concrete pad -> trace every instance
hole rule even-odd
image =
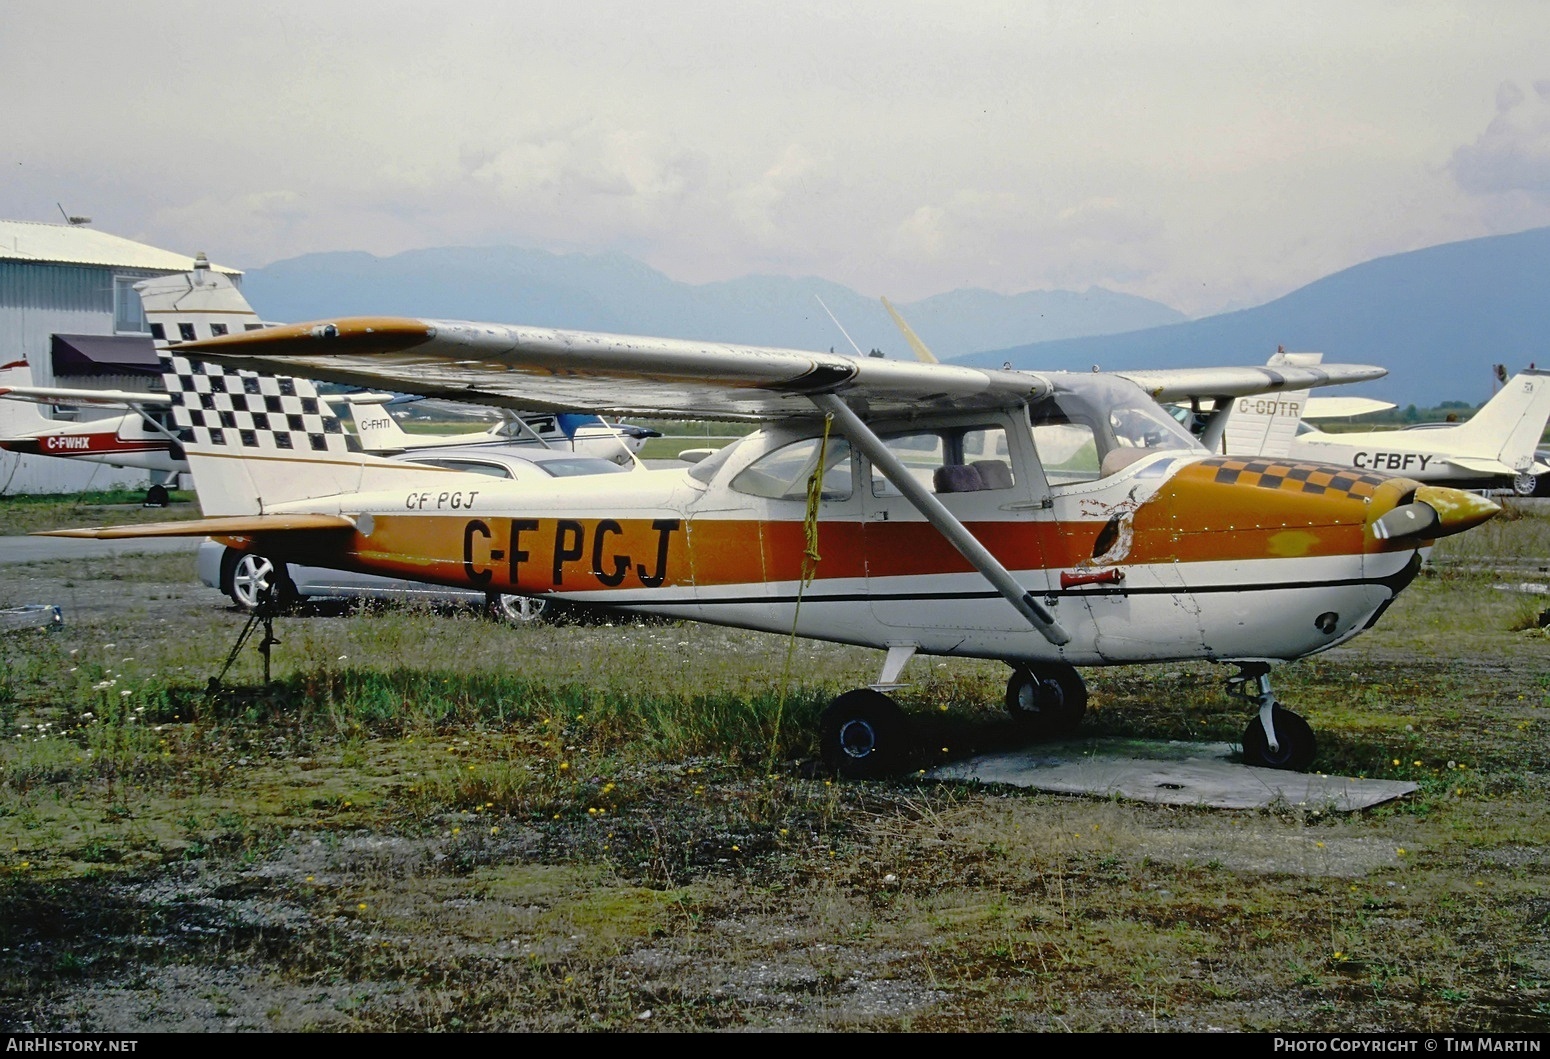
[[[82,558],[98,558],[150,553],[188,552],[192,558],[203,538],[197,537],[99,539],[21,536],[0,537],[0,564],[22,563]]]
[[[1004,784],[1058,793],[1121,798],[1155,803],[1233,809],[1263,808],[1275,805],[1345,812],[1368,808],[1415,792],[1416,783],[1298,773],[1242,765],[1234,745],[1148,741],[1113,738],[1080,740],[1043,744],[1015,751],[984,755],[929,770],[926,778],[984,784]]]

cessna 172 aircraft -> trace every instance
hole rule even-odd
[[[180,343],[165,377],[205,518],[188,522],[51,532],[71,536],[208,535],[291,562],[403,576],[876,647],[887,652],[876,683],[838,696],[822,714],[822,757],[845,777],[883,776],[908,759],[909,719],[888,695],[915,654],[997,658],[1011,666],[1005,705],[1035,736],[1068,733],[1082,720],[1087,694],[1078,667],[1204,659],[1237,665],[1228,686],[1256,708],[1242,736],[1246,764],[1305,770],[1316,754],[1311,726],[1275,701],[1270,667],[1344,643],[1372,624],[1418,571],[1432,541],[1488,520],[1499,508],[1476,494],[1321,463],[1215,456],[1157,403],[1208,392],[1226,409],[1231,396],[1379,377],[1383,370],[1356,366],[1218,368],[1119,374],[1000,371],[781,349],[460,322],[374,317],[292,325]],[[537,488],[348,452],[345,438],[288,429],[283,396],[255,369],[501,407],[595,410],[598,414],[757,421],[762,429],[687,468],[550,481]],[[222,297],[214,288],[167,302],[188,309]]]

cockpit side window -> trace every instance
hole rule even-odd
[[[1136,386],[1117,379],[1094,376],[1069,385],[1029,409],[1035,445],[1052,487],[1100,479],[1115,473],[1139,459],[1163,451],[1201,452],[1200,443],[1171,415]]]
[[[821,450],[825,461],[821,499],[827,501],[848,500],[854,492],[853,469],[849,444],[845,439],[830,436],[825,444],[821,438],[809,438],[786,445],[764,455],[737,474],[730,483],[732,490],[750,495],[782,500],[806,500],[809,480],[817,468]]]
[[[1031,419],[1034,444],[1050,486],[1055,487],[1096,480],[1100,477],[1099,447],[1095,429],[1090,422],[1072,418],[1060,407],[1051,401],[1034,408]]]

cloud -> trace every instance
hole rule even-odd
[[[886,238],[891,255],[918,265],[963,275],[963,284],[1010,292],[1046,287],[1128,286],[1160,269],[1165,255],[1163,225],[1145,210],[1114,196],[1094,196],[1052,207],[1029,196],[1007,191],[966,190],[952,194],[945,201],[920,205],[895,223]]]
[[[1550,205],[1550,81],[1541,80],[1533,83],[1529,92],[1512,81],[1502,83],[1497,93],[1496,114],[1488,126],[1473,143],[1455,149],[1449,163],[1449,169],[1460,188],[1473,195],[1486,196],[1520,193],[1542,204]]]

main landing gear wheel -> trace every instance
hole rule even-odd
[[[1247,725],[1242,738],[1244,763],[1248,765],[1292,771],[1304,771],[1311,765],[1316,753],[1316,740],[1310,725],[1297,714],[1278,705],[1273,708],[1271,721],[1279,746],[1272,751],[1259,715],[1255,717]]]
[[[1513,480],[1513,492],[1520,497],[1531,497],[1539,495],[1539,476],[1531,473],[1524,472],[1516,475]]]
[[[1008,682],[1005,698],[1006,709],[1019,726],[1031,735],[1042,738],[1068,735],[1077,729],[1084,715],[1087,703],[1087,692],[1082,678],[1072,666],[1064,664],[1045,664],[1028,666],[1016,666]]]
[[[154,507],[166,507],[170,501],[169,491],[163,484],[151,485],[147,490],[143,506]]]
[[[548,608],[548,600],[523,595],[500,593],[492,593],[487,600],[487,606],[491,615],[505,622],[516,625],[531,624],[542,620]]]
[[[846,779],[877,779],[902,771],[908,760],[912,742],[911,726],[908,717],[894,701],[880,692],[870,689],[858,689],[840,695],[824,710],[820,720],[821,755],[825,765]]]
[[[254,611],[267,596],[274,605],[281,607],[288,606],[297,601],[297,593],[283,563],[277,563],[261,555],[246,553],[237,558],[231,573],[229,594],[238,607],[247,611]]]

